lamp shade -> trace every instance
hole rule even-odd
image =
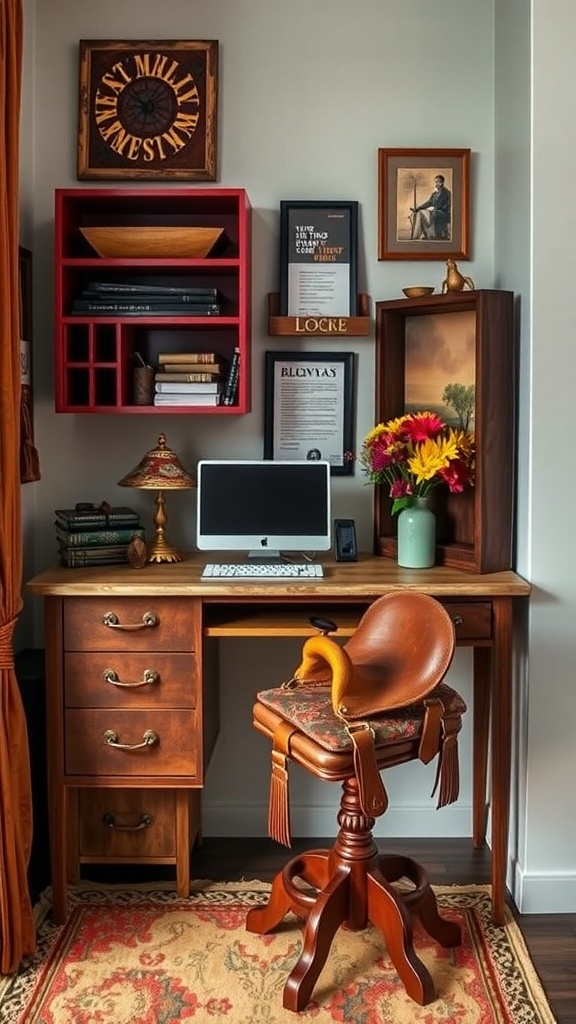
[[[117,482],[121,486],[143,489],[188,489],[196,486],[196,480],[183,465],[174,451],[167,446],[165,434],[159,434],[157,447],[150,449],[143,457],[137,466]]]
[[[167,520],[163,491],[169,489],[189,489],[196,486],[196,480],[183,465],[174,451],[167,446],[165,434],[159,434],[157,447],[149,450],[134,469],[117,482],[121,486],[143,489],[151,489],[156,491],[154,520],[155,536],[149,548],[147,558],[147,562],[176,562],[182,560],[182,556],[167,540],[165,535]]]

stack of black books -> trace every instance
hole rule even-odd
[[[146,541],[146,531],[141,527],[139,514],[131,508],[122,506],[113,507],[105,503],[98,505],[86,503],[79,503],[72,509],[60,509],[55,512],[56,518],[55,525],[59,556],[61,564],[67,567],[84,567],[88,566],[120,564],[127,562],[129,545],[136,537]]]
[[[79,296],[73,300],[70,314],[84,316],[171,316],[186,317],[219,315],[221,311],[217,288],[173,285],[161,285],[142,283],[93,281],[88,283]]]

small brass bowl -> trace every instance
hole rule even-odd
[[[401,289],[407,298],[414,298],[426,296],[431,294],[435,291],[433,286],[412,286]]]

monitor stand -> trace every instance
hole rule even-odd
[[[278,563],[282,562],[281,552],[276,549],[257,549],[253,550],[249,550],[247,554],[247,559],[252,562],[263,563],[271,562],[274,563]]]

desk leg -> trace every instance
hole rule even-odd
[[[512,598],[493,598],[493,618],[492,679],[493,693],[491,716],[492,744],[492,914],[494,923],[500,925],[504,923],[505,890],[508,844],[510,799],[512,704],[512,643],[513,611]]]
[[[491,649],[487,647],[477,648],[473,651],[474,665],[473,713],[473,846],[480,849],[485,843],[486,837],[488,810],[487,779],[490,714],[492,679],[492,666]]]
[[[190,816],[190,808],[191,792],[187,789],[177,789],[175,793],[176,809],[176,866],[177,892],[180,897],[188,898],[190,894],[190,833],[191,829]]]

